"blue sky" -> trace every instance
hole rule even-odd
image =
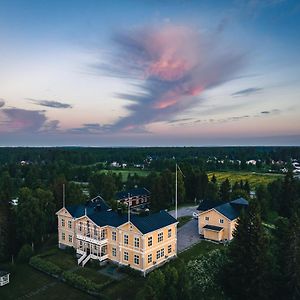
[[[89,146],[218,145],[300,145],[300,84],[300,5],[299,1],[278,0],[202,1],[183,0],[161,1],[0,1],[0,146],[30,145],[34,146],[79,145]]]

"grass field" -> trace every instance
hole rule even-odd
[[[228,171],[220,172],[222,171],[218,171],[214,172],[208,172],[208,176],[210,180],[211,179],[214,173],[215,175],[218,183],[224,181],[227,177],[232,185],[233,184],[237,181],[243,180],[244,181],[248,180],[249,183],[252,189],[261,184],[266,185],[271,182],[279,178],[283,178],[283,175],[277,174],[260,173],[248,172]]]
[[[101,170],[100,172],[106,173],[111,172],[118,174],[121,173],[122,177],[122,181],[125,182],[127,181],[128,174],[134,175],[135,174],[139,175],[137,176],[145,177],[151,172],[149,171],[137,169],[127,170],[119,169],[121,170],[115,169],[113,170]]]
[[[16,266],[11,274],[10,283],[7,285],[0,288],[0,299],[7,300],[27,299],[40,300],[40,299],[47,300],[59,300],[63,298],[70,300],[83,300],[81,299],[89,300],[96,299],[87,294],[82,292],[63,283],[58,281],[57,280],[34,269],[26,264],[22,264]]]

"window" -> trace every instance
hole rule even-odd
[[[125,251],[124,254],[124,261],[128,261],[129,259],[128,252]]]
[[[112,240],[115,241],[116,241],[116,232],[114,230],[112,233]]]
[[[97,230],[97,226],[95,225],[94,225],[94,234],[96,238],[98,234]]]
[[[158,235],[158,242],[164,241],[163,240],[163,232],[160,232]]]
[[[112,248],[112,256],[116,257],[116,248]]]
[[[160,250],[158,250],[156,254],[156,259],[159,259],[160,257]]]
[[[139,255],[134,255],[134,263],[138,265],[139,263]]]
[[[152,246],[152,237],[148,237],[148,245],[149,247]]]
[[[72,243],[72,235],[69,235],[69,242]]]
[[[106,233],[106,229],[102,229],[104,230],[101,230],[101,240],[105,239],[107,235]]]
[[[61,226],[64,227],[65,225],[65,220],[63,219],[61,219]]]
[[[170,238],[172,234],[172,230],[170,229],[168,229],[168,238]]]
[[[68,224],[68,228],[71,229],[72,227],[72,223],[69,219]]]
[[[65,240],[65,234],[66,233],[62,232],[62,240]]]
[[[79,230],[81,233],[82,229],[82,222],[79,222]]]
[[[165,256],[164,255],[164,249],[165,248],[161,249],[161,257]]]
[[[168,245],[168,254],[172,252],[172,245]]]
[[[205,217],[205,220],[208,221],[209,221],[209,217]]]
[[[128,245],[128,235],[125,234],[124,237],[124,244]]]
[[[148,263],[151,263],[152,261],[152,254],[149,254],[148,257]]]
[[[224,219],[220,219],[219,221],[222,225],[224,223]]]
[[[139,248],[140,245],[140,241],[138,237],[135,237],[134,240],[134,246],[137,248]]]
[[[80,245],[81,248],[83,244],[81,240],[80,241],[79,243]]]

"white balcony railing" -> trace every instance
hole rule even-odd
[[[100,245],[107,244],[108,240],[107,238],[105,239],[99,240],[95,238],[82,235],[78,234],[77,234],[76,238],[80,240],[95,244]]]

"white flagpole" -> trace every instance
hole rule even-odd
[[[62,194],[63,198],[63,207],[65,207],[65,184],[63,184],[63,196]]]
[[[178,191],[177,176],[177,162],[176,165],[176,173],[175,188],[175,217],[177,221],[177,206],[178,198],[177,200],[178,196]]]

